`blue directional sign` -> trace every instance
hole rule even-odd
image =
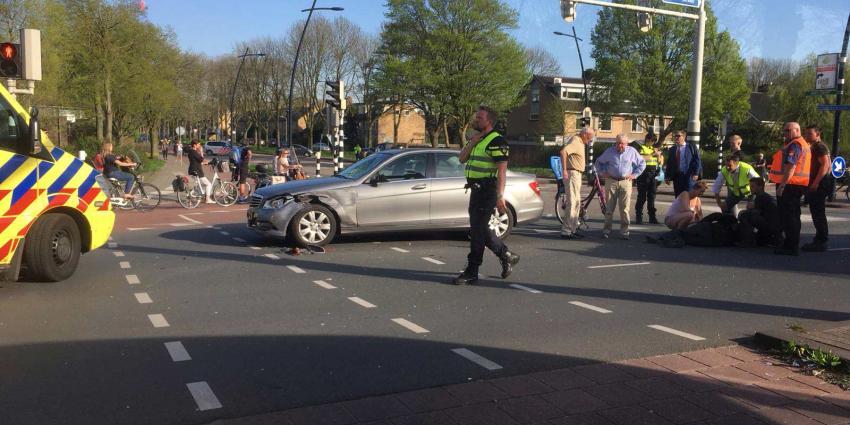
[[[850,110],[850,105],[838,105],[822,104],[818,104],[816,108],[820,111],[829,111]]]
[[[845,173],[846,169],[846,163],[844,158],[838,155],[833,161],[831,171],[833,177],[837,179],[842,177]]]
[[[682,6],[694,7],[699,8],[701,4],[701,0],[662,0],[663,2],[664,3]]]

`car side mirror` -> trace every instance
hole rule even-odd
[[[383,183],[387,181],[386,177],[377,173],[370,178],[369,183],[371,186],[376,187],[380,184],[378,183]]]
[[[38,119],[39,111],[37,107],[32,107],[30,112],[29,133],[29,145],[32,154],[36,154],[40,152],[42,147],[40,133],[40,128]]]

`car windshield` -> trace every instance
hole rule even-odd
[[[338,177],[355,180],[363,177],[369,173],[393,155],[386,154],[374,154],[356,162],[338,174]]]

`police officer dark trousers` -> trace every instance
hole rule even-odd
[[[493,130],[493,124],[497,118],[495,111],[486,107],[480,107],[475,116],[473,127],[480,132],[461,152],[460,161],[466,163],[465,173],[467,180],[467,187],[471,192],[468,210],[470,222],[471,243],[466,269],[452,282],[459,285],[475,283],[478,279],[479,268],[483,261],[484,247],[489,248],[500,260],[502,268],[501,278],[506,278],[511,274],[512,268],[520,259],[518,255],[512,254],[489,226],[490,218],[496,209],[503,211],[507,208],[502,196],[505,186],[505,174],[509,150],[506,140]]]
[[[649,223],[658,224],[656,216],[655,200],[656,194],[656,176],[658,175],[659,159],[659,155],[657,150],[654,145],[657,138],[654,133],[648,133],[643,144],[637,144],[636,148],[647,164],[644,171],[636,180],[637,189],[638,193],[635,206],[636,220],[637,224],[643,224],[643,210],[645,204],[649,217]]]

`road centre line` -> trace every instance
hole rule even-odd
[[[458,348],[450,350],[453,352],[491,371],[494,370],[502,369],[502,366],[471,351],[465,348]]]
[[[369,302],[358,297],[348,297],[349,300],[365,308],[373,308],[377,307],[373,304]]]
[[[191,357],[183,345],[180,341],[165,342],[164,344],[167,350],[173,361],[174,362],[178,362],[191,360]]]
[[[286,267],[295,273],[300,274],[305,274],[306,272],[306,271],[297,266],[291,265],[290,265]]]
[[[199,409],[201,411],[216,409],[223,407],[205,380],[200,382],[188,383],[187,386]]]
[[[610,313],[612,313],[612,311],[599,307],[589,304],[578,301],[570,301],[569,304],[573,305],[594,311],[605,314]]]
[[[275,260],[279,260],[280,258],[280,257],[274,254],[264,254],[264,256],[270,259]]]
[[[652,328],[660,331],[665,332],[685,338],[696,341],[700,341],[705,340],[705,338],[684,332],[660,325],[648,325],[649,328]]]
[[[423,260],[430,262],[434,264],[440,265],[444,265],[445,263],[439,260],[429,257],[422,257]]]
[[[178,217],[180,217],[184,219],[184,220],[194,224],[204,224],[203,222],[189,218],[187,215],[183,214],[179,214]]]
[[[406,328],[411,331],[418,334],[429,333],[428,330],[420,326],[405,319],[401,318],[393,318],[392,321],[401,326]]]
[[[325,289],[336,289],[336,287],[322,280],[314,280],[313,283]]]
[[[631,263],[615,264],[607,265],[589,266],[586,268],[590,269],[609,268],[634,266],[647,265],[652,264],[649,262],[637,262],[635,263]]]
[[[149,314],[148,317],[150,321],[155,328],[169,327],[170,325],[162,314]]]
[[[246,240],[241,238],[235,237],[233,238],[232,239],[237,242],[242,243],[246,242]]]
[[[151,230],[155,228],[149,227],[128,227],[127,230],[130,231],[136,231],[147,230]]]
[[[140,304],[148,304],[152,303],[152,300],[147,292],[140,292],[134,294],[135,297]]]
[[[116,257],[123,257],[126,255],[121,251],[114,251],[113,254]]]
[[[391,249],[398,252],[403,253],[409,253],[410,251],[400,248],[396,247],[392,247]]]
[[[134,275],[125,275],[125,278],[130,285],[135,285],[140,283],[138,276],[133,274]]]
[[[513,288],[521,290],[535,294],[539,294],[543,292],[542,291],[527,287],[522,285],[516,284],[510,284],[509,286]]]
[[[226,231],[220,231],[219,233],[222,235],[226,236],[230,235],[230,233]]]
[[[125,261],[118,262],[121,269],[130,269],[131,267],[129,262]]]

